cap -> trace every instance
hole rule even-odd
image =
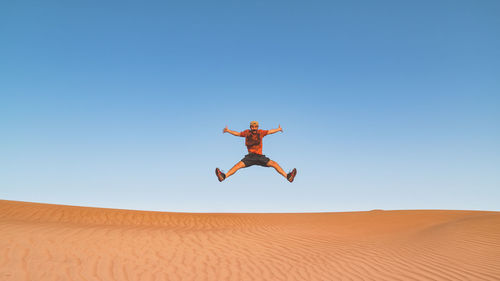
[[[259,125],[257,121],[251,121],[250,124],[250,126],[254,125],[258,126]]]

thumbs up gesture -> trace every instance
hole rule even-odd
[[[226,125],[227,126],[223,129],[223,133],[229,132],[228,131],[228,126]]]
[[[283,134],[283,128],[282,130],[280,123],[278,128],[280,132],[281,131]]]

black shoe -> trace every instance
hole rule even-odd
[[[219,181],[222,182],[226,177],[227,176],[223,173],[221,171],[219,168],[216,168],[215,172],[217,176]]]
[[[293,182],[294,179],[297,173],[297,171],[295,168],[292,170],[293,171],[287,174],[287,178],[289,182]]]

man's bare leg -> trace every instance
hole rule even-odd
[[[287,178],[287,174],[284,171],[279,165],[278,163],[272,160],[268,160],[270,161],[267,164],[267,166],[275,168],[276,171],[280,174],[286,178]]]
[[[226,174],[226,178],[230,176],[236,172],[238,170],[245,167],[245,166],[244,162],[241,161],[239,162],[232,167]]]

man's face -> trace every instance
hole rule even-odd
[[[251,125],[250,128],[252,132],[252,133],[256,133],[258,129],[258,125]]]

